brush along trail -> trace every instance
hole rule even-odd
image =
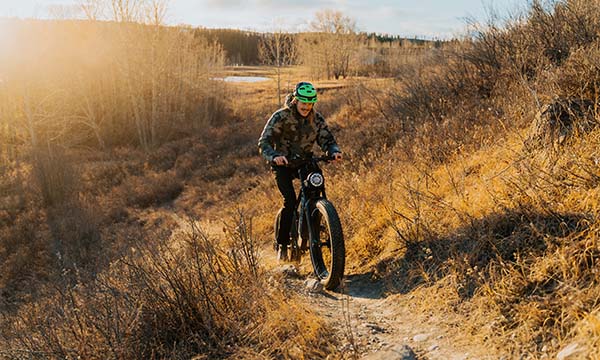
[[[334,292],[325,290],[319,286],[313,272],[309,254],[304,254],[300,263],[291,263],[279,264],[271,244],[266,244],[258,249],[258,256],[265,269],[270,284],[281,287],[297,296],[313,311],[330,323],[335,331],[340,345],[339,352],[343,354],[343,359],[388,360],[426,359],[431,360],[465,360],[470,359],[493,360],[506,360],[513,358],[496,350],[469,326],[469,315],[452,311],[445,311],[436,300],[445,298],[443,286],[425,287],[417,288],[409,293],[387,294],[384,282],[375,278],[372,273],[351,269],[347,271],[343,284]],[[223,231],[218,222],[202,221],[201,228],[208,233],[216,234]],[[182,218],[166,209],[163,214],[176,221],[181,229],[185,229],[190,225]]]
[[[277,264],[274,251],[270,248],[261,250],[261,258],[272,275],[269,281],[277,281],[289,290],[299,294],[309,307],[332,324],[340,341],[340,350],[346,359],[404,359],[457,359],[508,359],[508,356],[498,355],[495,350],[491,349],[475,334],[471,334],[460,325],[469,319],[450,313],[424,311],[421,302],[428,301],[430,289],[417,289],[410,293],[387,295],[384,290],[385,286],[381,281],[373,280],[370,273],[350,273],[346,275],[343,286],[334,293],[316,286],[309,256],[304,255],[301,264]]]

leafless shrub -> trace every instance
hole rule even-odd
[[[10,226],[0,227],[0,261],[1,265],[0,288],[0,305],[18,304],[22,301],[30,299],[36,295],[40,289],[35,287],[38,279],[47,277],[51,274],[49,270],[53,264],[51,243],[44,240],[43,236],[48,236],[48,229],[44,222],[44,214],[39,210],[22,211],[12,219]]]
[[[113,190],[113,196],[120,197],[125,200],[125,204],[131,206],[148,207],[152,205],[156,205],[170,201],[174,199],[180,194],[183,189],[182,181],[176,175],[174,171],[168,171],[157,173],[153,172],[149,173],[144,176],[130,176],[119,186]]]
[[[249,269],[256,276],[258,276],[259,264],[259,250],[258,245],[253,237],[252,219],[246,217],[242,211],[238,210],[237,215],[233,224],[228,224],[224,229],[228,235],[230,251],[229,256],[236,267]]]
[[[71,200],[77,185],[77,177],[76,172],[62,149],[55,147],[50,147],[46,148],[39,148],[34,150],[34,171],[45,206],[59,205]]]
[[[18,135],[30,134],[31,142],[43,143],[49,141],[68,147],[87,145],[103,148],[116,145],[135,144],[147,150],[158,146],[181,132],[201,132],[203,127],[223,121],[224,98],[220,84],[210,80],[211,74],[223,64],[223,52],[218,45],[209,43],[203,38],[196,38],[189,29],[130,23],[14,21],[1,24],[11,29],[15,39],[10,50],[4,53],[2,61],[3,78],[2,87],[11,96],[3,97],[2,108],[15,108],[8,113]],[[46,34],[45,46],[39,46],[31,39],[38,39],[40,33]],[[95,53],[94,60],[89,57],[89,53]],[[18,101],[23,96],[26,101]]]
[[[474,26],[474,37],[461,42],[451,43],[431,53],[436,54],[418,67],[405,67],[398,74],[399,84],[387,92],[383,114],[393,114],[395,126],[414,146],[405,149],[418,158],[427,157],[440,163],[459,151],[492,142],[499,132],[509,128],[528,126],[530,119],[528,115],[536,112],[525,109],[540,109],[545,101],[552,101],[556,94],[579,101],[597,103],[597,94],[595,56],[597,58],[595,29],[600,28],[600,9],[595,2],[575,1],[563,2],[533,3],[528,13],[515,15],[502,26],[493,23]]]
[[[597,124],[594,114],[595,110],[594,102],[585,100],[558,98],[551,104],[544,105],[536,117],[529,131],[528,138],[525,143],[529,148],[540,148],[550,151],[559,151],[558,147],[570,136],[581,136],[594,128]]]
[[[190,220],[185,228],[177,232],[169,239],[162,237],[140,240],[128,257],[112,265],[110,270],[100,275],[91,283],[64,283],[49,301],[30,305],[19,313],[19,321],[13,321],[0,336],[4,343],[4,355],[16,358],[25,354],[32,357],[142,358],[189,358],[197,355],[222,358],[232,356],[252,343],[255,347],[290,355],[285,348],[272,347],[273,341],[286,341],[272,331],[283,331],[282,336],[312,339],[313,335],[306,333],[302,321],[277,328],[265,318],[267,310],[273,310],[272,301],[282,301],[263,281],[262,273],[258,266],[255,241],[248,220],[240,215],[238,224],[229,226],[229,249],[203,231],[195,221]],[[295,349],[308,354],[321,354],[317,348],[313,349],[307,345]]]

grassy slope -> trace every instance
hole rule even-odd
[[[357,82],[324,98],[324,111],[336,129],[348,157],[346,163],[328,171],[329,194],[340,210],[347,236],[349,262],[352,273],[371,273],[389,283],[388,293],[419,294],[421,310],[453,311],[464,319],[460,325],[469,332],[479,334],[501,353],[516,357],[537,357],[555,354],[574,341],[590,357],[597,352],[599,291],[596,267],[600,252],[597,238],[598,189],[598,133],[583,116],[577,114],[565,128],[567,139],[546,140],[554,130],[550,124],[541,135],[533,126],[538,101],[550,104],[557,96],[597,100],[597,66],[597,41],[572,28],[564,29],[561,38],[544,38],[547,33],[568,25],[574,16],[594,28],[599,10],[588,4],[572,1],[568,7],[549,10],[534,8],[525,26],[516,25],[506,32],[491,29],[481,35],[484,41],[459,51],[459,60],[436,64],[430,80],[379,85],[374,82]],[[249,207],[269,211],[274,203],[272,196],[259,189],[239,201]],[[259,215],[257,231],[269,234],[270,216]],[[398,128],[398,115],[408,118],[407,128]],[[353,101],[352,92],[366,96],[364,102]],[[537,43],[539,47],[518,47],[528,43]],[[532,141],[542,146],[531,147]]]
[[[234,200],[249,189],[261,187],[266,170],[255,152],[259,128],[254,111],[264,110],[231,106],[230,117],[196,136],[169,142],[147,154],[132,148],[121,148],[105,152],[84,151],[64,154],[54,166],[60,169],[70,166],[77,170],[68,174],[80,195],[61,206],[41,207],[34,188],[30,193],[26,207],[2,219],[0,255],[8,260],[3,263],[1,313],[0,355],[17,358],[23,353],[45,357],[65,357],[69,356],[131,358],[148,357],[189,358],[199,353],[211,357],[255,357],[316,358],[336,352],[336,339],[321,334],[332,334],[325,322],[307,310],[293,294],[286,294],[277,284],[267,283],[265,274],[255,261],[257,237],[237,214]],[[210,220],[217,220],[218,231],[207,236],[199,227]],[[203,222],[190,228],[188,215]],[[290,308],[296,320],[289,322]],[[230,97],[236,99],[236,90],[231,89]]]
[[[591,348],[596,340],[583,330],[595,334],[595,280],[592,270],[596,254],[594,223],[587,219],[595,212],[597,191],[593,183],[578,180],[587,174],[575,174],[581,162],[596,161],[580,155],[596,145],[594,133],[569,145],[561,158],[563,169],[560,181],[544,175],[543,151],[537,158],[523,150],[524,131],[519,129],[497,134],[487,145],[449,156],[445,162],[437,164],[405,156],[405,145],[401,140],[388,148],[380,131],[391,125],[376,115],[378,109],[368,101],[360,107],[348,101],[347,94],[360,86],[375,92],[389,87],[376,81],[348,83],[345,88],[328,91],[322,97],[322,108],[347,155],[345,163],[326,169],[330,196],[340,211],[347,238],[349,269],[354,274],[371,273],[388,284],[387,294],[415,294],[421,311],[455,312],[464,319],[462,326],[474,333],[483,334],[503,353],[538,355],[545,344],[550,351],[557,351],[574,337],[583,336]],[[126,187],[107,198],[122,198],[132,206],[155,206],[144,202],[162,188],[159,170],[184,173],[173,207],[176,212],[190,212],[202,219],[228,218],[238,207],[253,217],[253,229],[259,242],[267,243],[271,237],[272,214],[278,205],[278,194],[267,168],[257,156],[255,142],[264,122],[274,107],[274,103],[246,101],[244,91],[272,93],[271,83],[263,88],[241,89],[234,106],[239,112],[235,135],[222,129],[210,135],[222,147],[208,150],[188,146],[189,141],[165,146],[145,162],[144,176],[159,177],[155,187],[141,177],[142,188],[133,179],[125,178]],[[278,309],[268,309],[269,319],[259,339],[265,338],[281,325],[277,318]],[[323,351],[323,344],[313,342],[300,345],[300,352]],[[187,163],[200,155],[212,165],[206,167]],[[305,328],[323,326],[305,312]],[[569,173],[575,182],[567,191],[556,185],[569,179]],[[180,147],[175,158],[163,164],[172,147]],[[244,351],[250,356],[257,348],[249,343]],[[126,218],[137,218],[137,210],[131,208]],[[573,291],[581,301],[573,302]],[[369,153],[378,149],[377,157]]]
[[[561,143],[552,142],[535,150],[525,147],[524,140],[537,108],[532,89],[543,103],[551,100],[554,95],[591,97],[598,79],[597,40],[580,37],[572,27],[558,32],[563,38],[542,38],[539,34],[551,34],[543,26],[559,27],[570,23],[569,14],[579,15],[594,29],[596,9],[586,9],[581,2],[572,2],[573,10],[555,13],[556,22],[546,22],[548,13],[534,13],[528,26],[515,26],[511,32],[489,32],[482,35],[486,41],[458,50],[465,56],[453,61],[428,59],[429,74],[407,72],[400,82],[389,80],[348,81],[343,88],[332,87],[322,95],[320,105],[347,156],[346,162],[326,170],[329,194],[340,211],[347,239],[350,271],[386,281],[388,294],[415,294],[421,311],[454,312],[464,320],[460,324],[467,332],[482,335],[500,353],[533,358],[555,353],[574,340],[586,347],[587,354],[596,354],[599,333],[598,318],[599,280],[596,268],[600,253],[597,222],[599,177],[597,172],[599,135],[595,129],[575,132]],[[133,161],[125,179],[101,199],[110,210],[101,217],[121,224],[137,222],[141,207],[160,206],[166,200],[179,213],[190,212],[199,218],[221,219],[241,208],[254,218],[253,229],[258,241],[267,244],[271,236],[272,216],[280,200],[269,172],[256,153],[255,142],[266,119],[276,106],[272,82],[232,91],[233,117],[226,127],[212,129],[205,139],[187,139],[163,146],[150,158],[124,159],[97,178],[112,177]],[[287,309],[272,309],[263,303],[261,316],[267,326],[257,330],[245,345],[249,354],[259,351],[276,357],[271,335],[281,324],[277,316]],[[275,340],[325,325],[299,309],[302,326],[279,333]],[[331,350],[312,335],[291,357]],[[217,147],[202,148],[206,139],[217,140]],[[159,204],[146,203],[162,193]],[[40,261],[50,261],[44,249]],[[537,44],[521,50],[518,44]],[[221,351],[218,342],[211,351]],[[29,214],[32,219],[47,215]]]
[[[568,145],[560,158],[560,180],[548,173],[543,151],[536,157],[523,150],[524,129],[496,133],[492,141],[449,156],[443,163],[434,163],[418,157],[408,158],[403,140],[388,146],[382,132],[392,126],[382,118],[376,105],[368,100],[359,105],[348,100],[348,93],[354,91],[384,91],[390,87],[377,81],[345,83],[346,87],[325,92],[320,104],[347,155],[345,163],[326,169],[330,196],[340,211],[347,238],[349,271],[356,274],[371,273],[388,284],[387,294],[414,294],[421,311],[454,312],[464,320],[461,324],[465,329],[484,337],[502,353],[539,355],[542,348],[555,352],[576,337],[583,337],[591,353],[596,340],[596,282],[593,270],[597,249],[593,218],[598,202],[594,178],[578,169],[589,169],[595,160],[589,156],[581,156],[597,145],[593,133]],[[232,105],[240,122],[234,125],[236,136],[222,128],[209,135],[220,147],[208,149],[190,145],[198,140],[169,144],[140,164],[139,172],[157,180],[155,186],[143,178],[128,178],[106,199],[122,199],[131,206],[156,206],[144,202],[162,188],[160,177],[174,171],[187,174],[166,188],[177,188],[173,208],[177,213],[189,212],[202,219],[229,218],[239,207],[253,217],[253,229],[259,242],[267,243],[271,237],[272,214],[278,205],[279,196],[267,168],[257,156],[255,142],[266,119],[274,107],[273,101],[257,102],[246,100],[245,92],[272,94],[273,83],[238,90],[237,102]],[[257,339],[267,339],[281,325],[277,313],[288,310],[268,308],[266,325]],[[331,350],[311,340],[300,345],[299,354]],[[299,310],[305,329],[323,326],[308,314]],[[269,342],[259,346],[249,343],[244,350],[249,357],[259,348],[269,348]],[[131,207],[124,218],[136,219],[138,211]],[[212,165],[206,167],[192,162],[199,156]],[[571,179],[574,184],[566,188],[559,186]],[[115,205],[114,215],[118,220],[120,205]],[[174,159],[168,156],[173,148],[178,148]],[[165,194],[164,199],[172,199],[173,195]]]

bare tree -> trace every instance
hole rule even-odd
[[[116,21],[123,22],[133,22],[138,21],[140,17],[141,5],[143,0],[110,0],[110,9],[112,13],[112,19]]]
[[[164,24],[166,17],[168,8],[169,0],[143,0],[144,11],[143,11],[145,23],[156,26],[159,26]]]
[[[296,39],[293,34],[286,32],[279,28],[279,29],[271,33],[266,34],[259,42],[259,56],[263,63],[275,66],[277,81],[278,104],[282,107],[281,88],[281,77],[282,67],[294,64],[297,58],[297,52]]]
[[[81,10],[84,14],[88,20],[98,20],[104,18],[107,2],[106,4],[106,0],[79,0],[78,5]]]
[[[315,13],[315,19],[310,24],[311,30],[322,33],[342,35],[346,34],[349,35],[356,33],[356,22],[351,17],[345,16],[342,12],[328,9]]]
[[[106,9],[110,11],[110,19],[120,22],[142,22],[155,25],[161,25],[165,18],[169,0],[78,0],[78,6],[88,20],[98,20],[104,18]]]
[[[310,28],[312,32],[305,34],[302,43],[302,50],[303,62],[307,65],[311,66],[320,72],[324,72],[328,78],[334,77],[336,79],[341,77],[345,78],[349,75],[350,65],[352,57],[360,45],[359,38],[356,32],[356,24],[354,20],[344,15],[341,11],[327,10],[316,13],[315,18],[310,24]]]

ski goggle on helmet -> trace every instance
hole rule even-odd
[[[305,103],[313,103],[313,104],[317,102],[317,92],[315,88],[311,83],[307,82],[301,82],[296,85],[293,95],[298,101]]]

